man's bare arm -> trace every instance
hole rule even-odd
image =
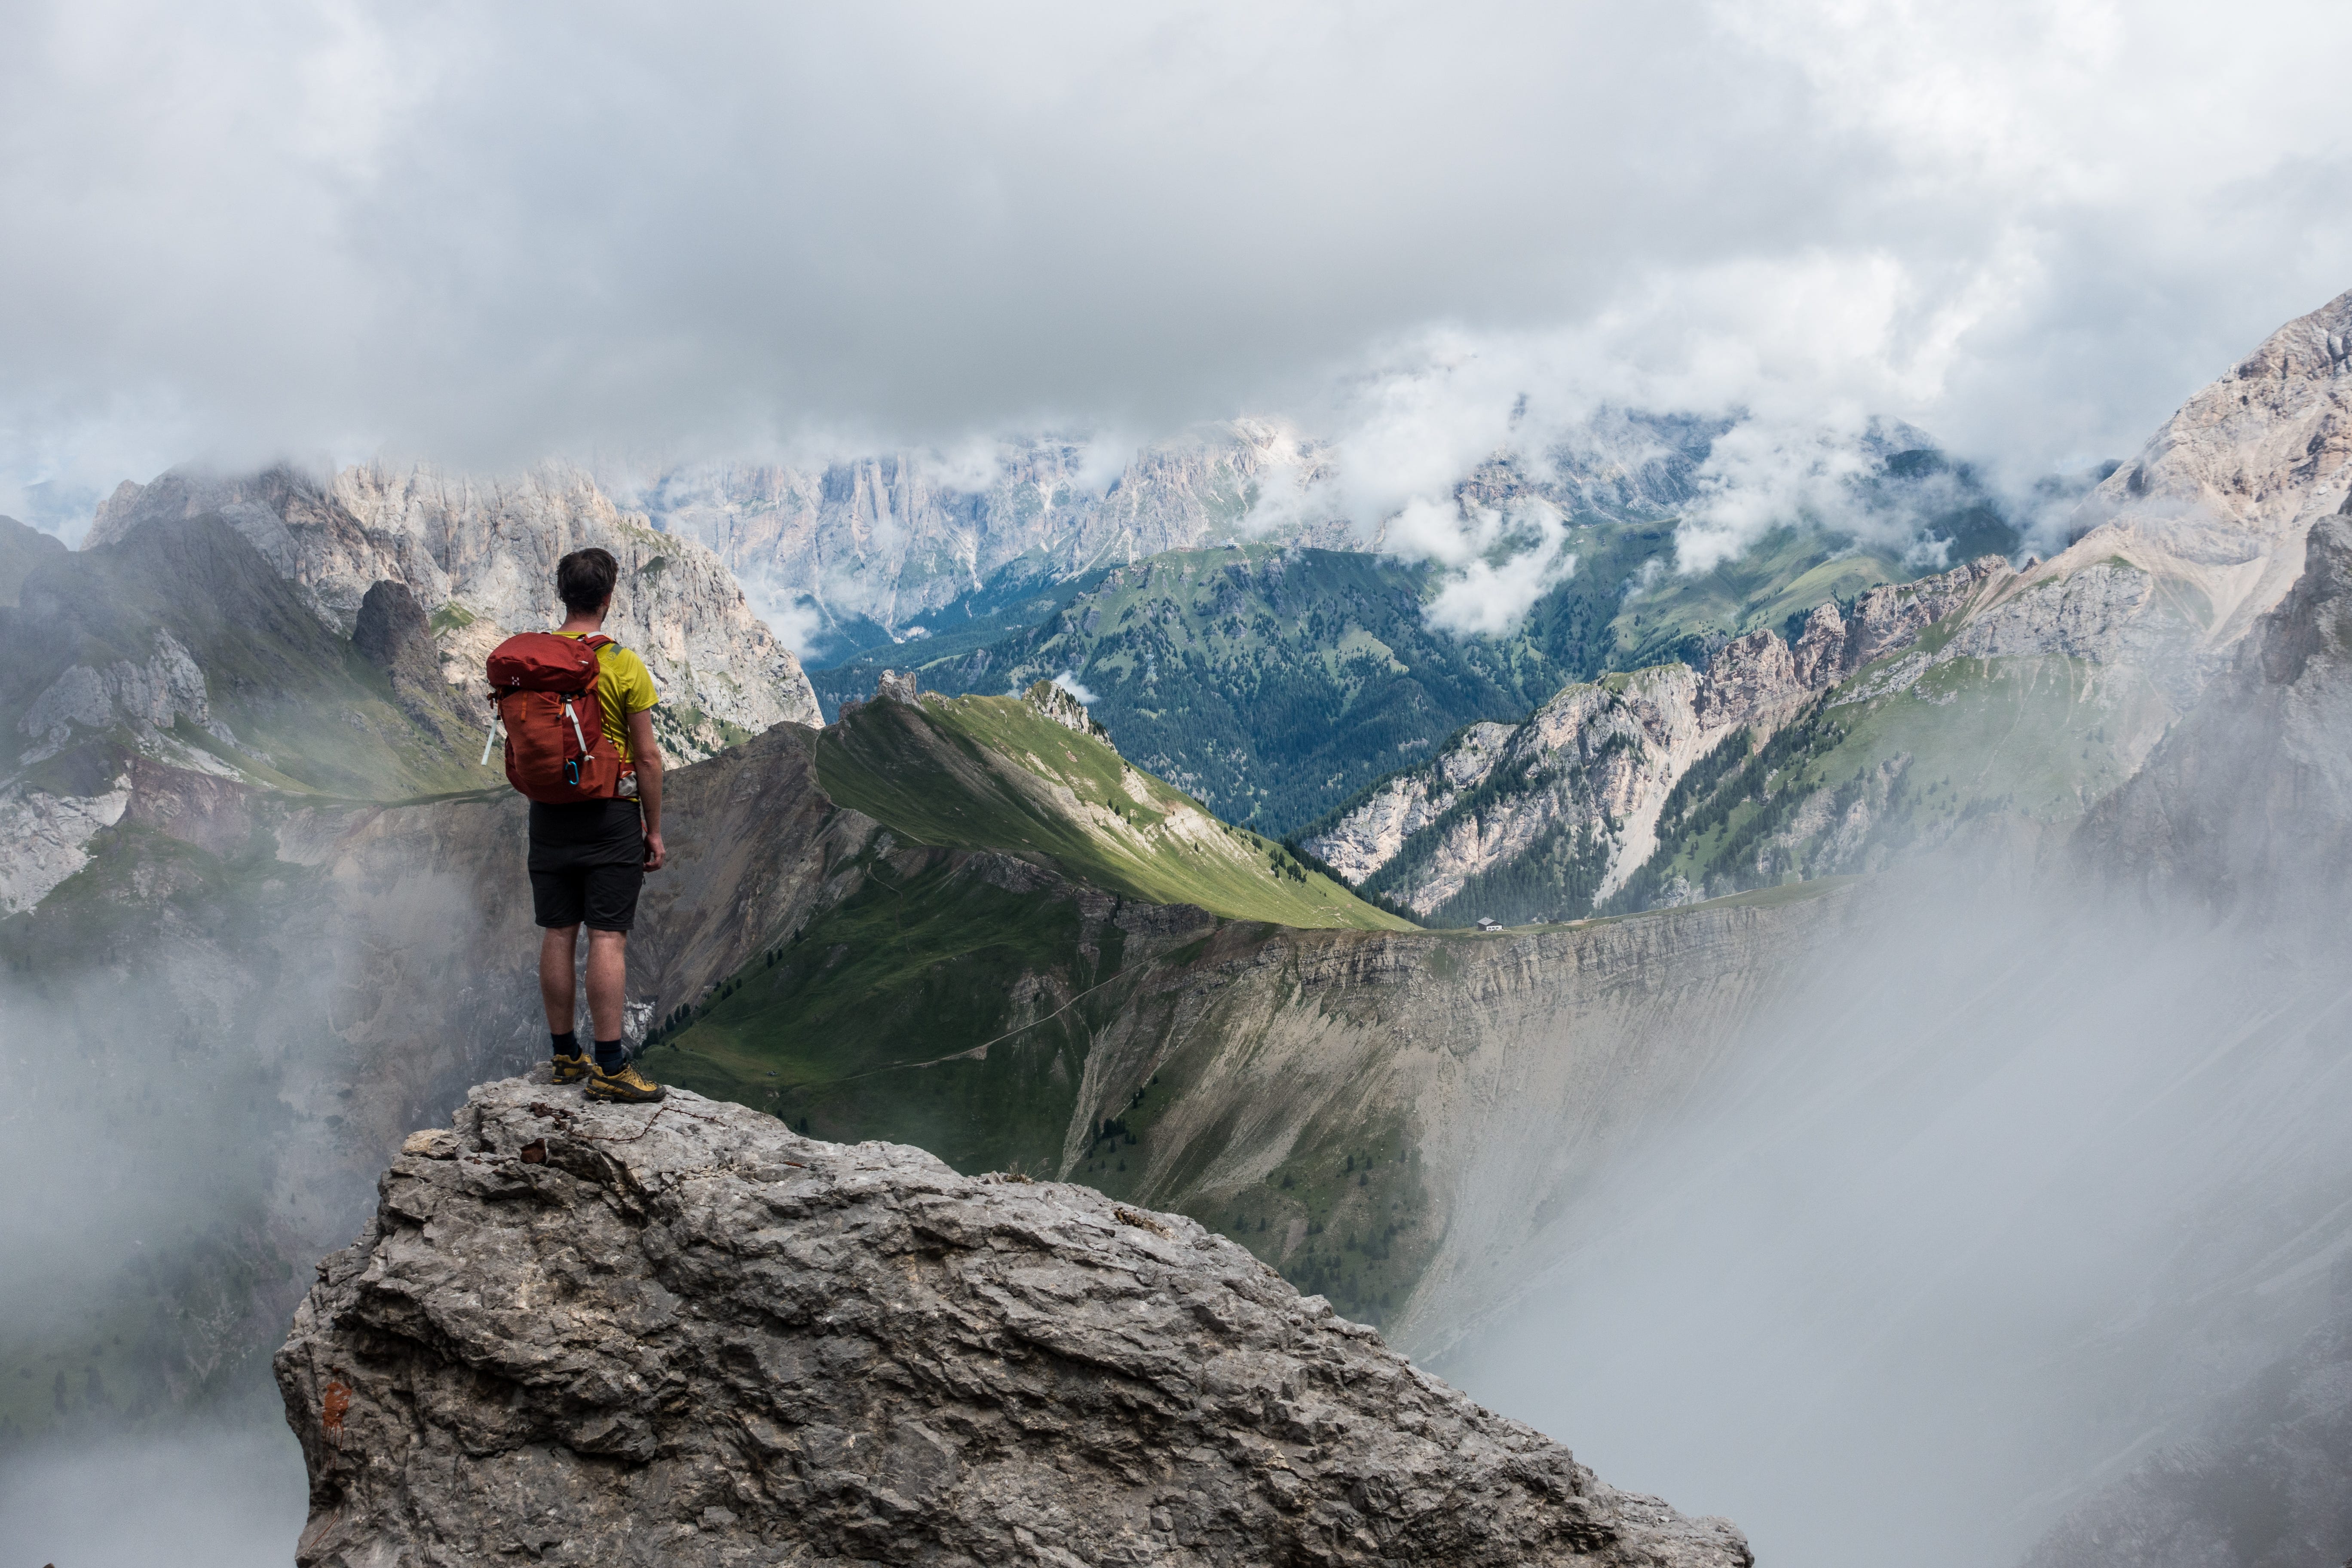
[[[627,721],[643,818],[646,849],[645,868],[649,871],[661,869],[666,855],[661,828],[663,767],[662,754],[655,735],[649,709],[630,714]]]

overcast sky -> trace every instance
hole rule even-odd
[[[1,0],[0,510],[35,480],[101,487],[177,462],[406,456],[497,468],[558,453],[795,453],[956,439],[1047,423],[1150,436],[1246,411],[1486,442],[1517,383],[1660,403],[1896,414],[2019,474],[2128,452],[2174,405],[2281,322],[2352,287],[2352,207],[2339,76],[2352,11],[2339,4],[1701,4],[1063,5],[176,5]],[[1397,426],[1396,399],[1443,405],[1462,407]]]

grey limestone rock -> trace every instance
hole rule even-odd
[[[337,1567],[517,1561],[660,1564],[800,1563],[1578,1563],[1723,1568],[1753,1562],[1737,1530],[1608,1487],[1541,1433],[1483,1410],[1192,1220],[1120,1207],[1090,1189],[1002,1175],[966,1177],[909,1147],[819,1143],[758,1112],[677,1091],[660,1107],[596,1106],[542,1082],[510,1079],[477,1088],[449,1130],[414,1133],[382,1181],[380,1207],[355,1244],[324,1260],[276,1368],[311,1475],[312,1513],[297,1561]]]
[[[1093,720],[1084,703],[1055,680],[1040,679],[1025,691],[1025,700],[1045,718],[1076,733],[1091,735],[1107,742],[1111,739],[1104,725]]]
[[[1775,628],[1757,628],[1722,644],[1697,672],[1672,664],[1565,688],[1518,726],[1474,725],[1431,762],[1380,781],[1303,841],[1307,848],[1359,888],[1408,853],[1409,875],[1391,872],[1389,891],[1423,917],[1436,914],[1475,878],[1522,858],[1569,829],[1591,832],[1608,856],[1601,894],[1616,889],[1654,850],[1657,816],[1677,779],[1714,745],[1740,726],[1775,729],[1813,694],[1843,683],[1862,666],[1908,647],[1932,624],[1970,605],[2016,575],[2000,557],[1988,556],[1912,583],[1875,586],[1860,597],[1850,618],[1825,603],[1807,617],[1793,648]],[[1503,787],[1480,789],[1500,765]],[[1910,679],[1927,668],[1922,654]]]
[[[673,763],[698,760],[724,747],[727,727],[757,733],[782,721],[816,725],[820,710],[797,658],[760,618],[723,562],[699,543],[656,531],[642,515],[623,511],[585,471],[556,464],[497,479],[369,464],[320,478],[284,466],[239,477],[176,468],[144,486],[126,482],[97,510],[87,543],[94,548],[121,542],[144,524],[216,512],[297,588],[320,622],[338,633],[354,629],[370,594],[383,582],[400,584],[429,617],[439,670],[446,681],[468,689],[479,679],[483,658],[505,636],[560,621],[553,576],[556,562],[569,551],[594,544],[615,555],[623,579],[605,631],[645,658],[665,699],[656,712],[656,732]]]

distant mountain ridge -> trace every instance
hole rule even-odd
[[[380,799],[503,784],[480,760],[488,711],[479,690],[484,657],[507,633],[558,623],[553,566],[564,552],[593,543],[614,552],[624,574],[608,630],[645,658],[661,691],[655,732],[673,762],[693,761],[782,721],[815,722],[818,706],[796,657],[757,616],[724,565],[692,541],[667,538],[617,509],[582,471],[551,468],[507,483],[448,478],[425,469],[349,468],[325,481],[283,467],[243,477],[175,469],[143,486],[127,481],[105,500],[78,552],[11,521],[0,528],[0,644],[9,652],[0,698],[0,914],[30,907],[83,866],[91,837],[135,808],[131,769],[136,757],[257,787]]]
[[[432,620],[445,672],[458,684],[477,680],[482,658],[502,636],[560,622],[553,566],[565,552],[595,544],[614,552],[624,574],[608,631],[646,658],[665,698],[656,720],[664,748],[687,760],[783,721],[815,722],[817,708],[797,658],[757,616],[721,563],[690,540],[668,538],[615,505],[583,470],[551,465],[512,479],[481,479],[419,468],[349,467],[325,481],[283,466],[247,477],[175,469],[143,486],[125,481],[100,507],[83,547],[119,542],[143,522],[218,512],[301,593],[322,622],[348,635],[369,589],[382,581],[404,584]]]
[[[706,542],[758,592],[806,596],[824,621],[820,662],[923,628],[939,631],[1042,584],[1065,583],[1164,553],[1245,542],[1377,552],[1388,546],[1384,518],[1349,513],[1339,453],[1328,444],[1278,422],[1244,418],[1150,445],[1107,470],[1099,462],[1112,449],[1076,437],[1005,439],[954,458],[913,451],[842,459],[822,468],[737,464],[682,465],[628,492],[661,529]],[[1537,502],[1563,517],[1617,524],[1667,522],[1701,497],[1708,456],[1737,418],[1602,407],[1536,457],[1496,455],[1469,465],[1447,488],[1463,509],[1497,511]],[[1859,437],[1864,465],[1895,465],[1853,498],[1864,510],[1893,504],[1916,510],[1921,540],[1959,539],[1963,555],[2007,546],[1990,536],[2013,533],[1972,474],[1944,460],[1922,431],[1883,421]]]
[[[1776,628],[1760,628],[1719,647],[1700,669],[1675,662],[1566,688],[1520,725],[1475,724],[1432,762],[1391,776],[1300,839],[1301,847],[1361,890],[1391,900],[1438,923],[1461,925],[1490,914],[1508,923],[1582,918],[1620,889],[1655,848],[1676,784],[1737,731],[1777,730],[1802,701],[1916,639],[1923,629],[2013,575],[2006,561],[1988,556],[1948,573],[1864,593],[1848,617],[1824,604],[1810,614],[1792,647]]]
[[[899,453],[844,459],[814,470],[772,465],[718,465],[672,469],[635,498],[665,531],[701,541],[747,581],[809,597],[836,626],[866,625],[866,641],[899,630],[966,596],[1014,584],[1068,580],[1092,570],[1237,537],[1258,502],[1310,480],[1323,471],[1321,450],[1276,424],[1242,421],[1138,452],[1115,474],[1088,471],[1094,454],[1083,441],[1046,437],[994,444],[978,471],[959,471],[925,454]],[[1282,531],[1284,538],[1347,549],[1355,537],[1344,520],[1319,516]]]
[[[2058,845],[2094,805],[2133,776],[2168,724],[2190,710],[2260,616],[2278,604],[2303,568],[2305,534],[2345,504],[2352,433],[2352,293],[2284,326],[2228,375],[2200,393],[2079,505],[2066,551],[2013,572],[1998,558],[1855,601],[1856,632],[1832,664],[1807,653],[1808,639],[1848,633],[1836,606],[1821,605],[1780,649],[1760,629],[1698,661],[1632,672],[1564,692],[1525,727],[1475,726],[1444,755],[1379,784],[1305,834],[1301,846],[1360,889],[1442,921],[1563,919],[1720,895],[1786,879],[1867,870],[1961,833]],[[1698,711],[1712,682],[1780,695],[1780,701],[1717,703],[1724,721],[1710,729]],[[1873,618],[1899,604],[1898,630],[1872,630]],[[1827,692],[1801,711],[1793,697]]]
[[[937,616],[935,630],[816,672],[812,678],[827,710],[870,689],[883,668],[915,668],[928,689],[989,693],[1017,689],[1040,678],[1067,676],[1096,694],[1095,710],[1131,755],[1231,816],[1279,835],[1301,830],[1387,771],[1417,761],[1469,723],[1518,721],[1569,683],[1664,659],[1701,666],[1712,651],[1764,626],[1788,629],[1826,601],[1853,604],[1874,587],[1925,570],[1822,525],[1776,528],[1750,549],[1701,574],[1672,573],[1677,533],[1672,518],[1625,521],[1581,510],[1561,526],[1571,566],[1508,632],[1474,636],[1431,623],[1450,578],[1430,562],[1255,541],[1156,555],[1027,599],[979,621]],[[1979,489],[1931,449],[1911,449],[1886,457],[1864,490],[1882,513],[1923,519],[1945,551],[1965,538],[2013,547],[2018,536]],[[1577,500],[1562,484],[1538,489],[1509,463],[1493,462],[1462,484],[1465,506],[1566,505]],[[1681,467],[1602,498],[1663,505],[1676,470],[1686,484],[1696,459],[1685,452]]]

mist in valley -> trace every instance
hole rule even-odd
[[[168,1436],[58,1443],[0,1467],[0,1521],[5,1521],[7,1544],[22,1562],[56,1563],[60,1568],[140,1568],[163,1560],[190,1568],[245,1568],[291,1562],[308,1506],[301,1453],[281,1421],[200,1422]]]
[[[341,889],[287,862],[215,865],[201,879],[161,854],[131,873],[140,915],[127,920],[102,898],[9,931],[12,973],[0,980],[0,1072],[13,1087],[0,1121],[0,1540],[69,1568],[177,1560],[227,1565],[290,1561],[307,1506],[303,1459],[288,1429],[268,1362],[320,1256],[349,1240],[373,1205],[373,1180],[410,1127],[442,1123],[471,1081],[517,1072],[535,1059],[513,1021],[538,1005],[535,991],[491,995],[481,983],[530,955],[521,934],[489,954],[473,939],[481,913],[472,887],[408,856]],[[247,875],[268,882],[256,900]]]
[[[306,1283],[311,1249],[271,1201],[289,1127],[279,1064],[231,1032],[204,1026],[165,984],[96,981],[46,996],[23,984],[0,984],[0,1070],[16,1089],[0,1115],[0,1536],[17,1558],[79,1568],[130,1568],[159,1558],[223,1568],[290,1560],[307,1503],[302,1465],[269,1380],[267,1346]]]
[[[1433,1365],[1480,1398],[1568,1441],[1607,1479],[1739,1521],[1763,1563],[1977,1564],[2015,1562],[2064,1510],[2157,1451],[2196,1440],[2211,1403],[2279,1358],[2352,1291],[2352,981],[2336,960],[2341,921],[2257,924],[2190,903],[1990,885],[1981,861],[1906,872],[1867,890],[1866,936],[1816,952],[1790,999],[1740,1030],[1725,1071],[1676,1116],[1643,1129],[1563,1207],[1520,1265],[1521,1286],[1453,1334]]]

